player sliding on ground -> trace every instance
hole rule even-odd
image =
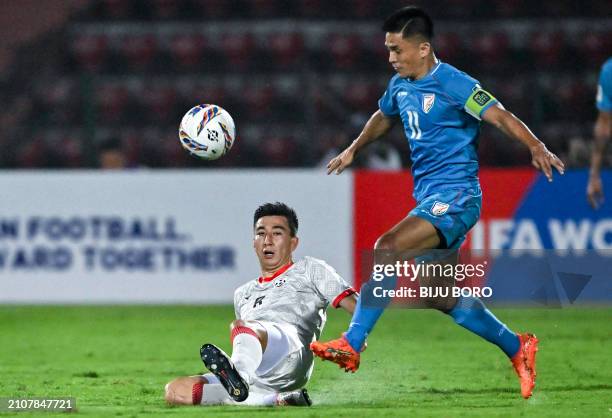
[[[175,379],[166,385],[165,398],[171,404],[205,405],[236,404],[264,406],[310,406],[311,402],[305,387],[313,370],[313,355],[308,348],[310,343],[319,338],[326,320],[327,306],[341,307],[352,314],[356,304],[355,292],[326,262],[306,256],[294,263],[292,255],[298,244],[298,220],[295,211],[282,203],[268,203],[259,207],[254,214],[254,248],[261,267],[261,277],[244,284],[235,291],[234,304],[236,319],[231,324],[232,353],[231,357],[213,344],[203,344],[200,353],[204,364],[211,373]]]
[[[398,254],[416,250],[436,249],[457,250],[468,232],[479,219],[481,207],[481,193],[478,177],[477,144],[481,120],[491,123],[507,135],[523,143],[531,152],[533,166],[542,171],[551,182],[553,166],[562,174],[565,166],[519,119],[505,109],[492,94],[484,90],[476,80],[436,57],[432,48],[433,23],[425,12],[415,7],[406,7],[395,12],[384,22],[385,44],[389,52],[389,61],[396,73],[379,102],[379,110],[373,114],[356,140],[328,164],[328,173],[340,173],[351,164],[357,152],[367,144],[380,138],[400,119],[410,146],[414,181],[414,196],[418,204],[406,217],[379,238],[374,246],[377,252]],[[475,297],[450,297],[425,299],[426,305],[446,313],[459,325],[500,347],[510,359],[520,379],[522,397],[530,398],[536,379],[535,361],[538,340],[532,333],[517,334],[502,323]],[[385,306],[370,306],[362,301],[371,290],[371,279],[361,290],[361,294],[348,331],[338,340],[311,343],[311,348],[318,357],[335,362],[348,371],[357,371],[360,361],[360,349],[382,313]]]

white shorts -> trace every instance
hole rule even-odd
[[[306,385],[311,375],[313,367],[313,355],[309,348],[304,346],[299,338],[297,330],[294,326],[288,324],[265,321],[257,321],[266,328],[268,339],[266,349],[263,354],[262,361],[256,372],[255,385],[281,392],[298,389]]]
[[[265,321],[257,321],[266,329],[268,337],[267,345],[251,386],[262,392],[283,392],[298,389],[306,385],[311,375],[313,367],[313,356],[309,348],[304,346],[300,340],[296,328],[288,324],[282,324]],[[204,377],[211,383],[218,383],[218,379],[213,374],[205,374]]]

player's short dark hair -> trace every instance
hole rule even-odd
[[[434,28],[433,21],[427,13],[419,7],[413,6],[408,6],[397,10],[384,21],[382,28],[384,32],[395,33],[402,32],[402,38],[408,38],[414,36],[422,36],[426,41],[431,41],[434,35]]]
[[[298,219],[295,210],[283,203],[279,202],[274,203],[266,203],[262,205],[257,208],[254,214],[253,226],[255,227],[255,225],[260,218],[266,216],[282,216],[286,218],[290,229],[290,236],[295,237],[298,229]]]

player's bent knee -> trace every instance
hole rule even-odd
[[[234,320],[230,323],[230,330],[232,330],[237,327],[245,326],[245,321],[238,319]]]
[[[176,396],[175,393],[176,389],[174,385],[175,381],[171,381],[165,385],[165,393],[164,398],[167,403],[172,405],[177,404]]]
[[[196,386],[200,386],[205,383],[204,379],[197,377],[180,377],[166,384],[164,397],[166,402],[171,405],[194,405],[194,388],[197,389]]]
[[[256,321],[252,321],[236,319],[230,323],[230,330],[232,331],[236,328],[242,327],[250,329],[259,335],[266,332],[265,326]]]
[[[260,323],[256,321],[252,321],[236,319],[230,323],[230,329],[232,337],[232,340],[237,333],[246,332],[251,334],[255,336],[259,341],[263,349],[265,350],[267,343],[267,332],[265,327]]]
[[[391,233],[385,233],[377,239],[374,248],[375,250],[386,251],[395,251],[397,248],[395,235]]]
[[[165,393],[164,398],[167,403],[171,405],[177,405],[184,404],[184,397],[181,390],[181,385],[177,384],[177,379],[170,382],[165,385]]]

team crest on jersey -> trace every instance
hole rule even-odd
[[[424,94],[423,97],[423,101],[422,106],[423,110],[425,113],[429,113],[429,112],[433,106],[435,101],[435,94],[431,93],[429,94]]]
[[[435,201],[434,204],[431,209],[431,213],[435,216],[440,216],[444,214],[448,211],[450,205],[446,203]]]
[[[279,287],[280,287],[286,283],[286,279],[282,278],[281,279],[277,279],[274,283],[274,286]]]

